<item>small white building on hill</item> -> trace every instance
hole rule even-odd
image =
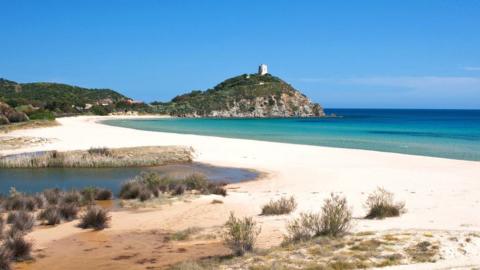
[[[258,69],[258,74],[260,75],[264,75],[268,73],[268,68],[266,64],[261,64]]]

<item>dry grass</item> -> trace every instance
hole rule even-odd
[[[245,253],[253,250],[256,240],[259,234],[261,229],[251,217],[239,218],[235,217],[233,213],[231,213],[229,218],[224,227],[225,228],[224,235],[224,241],[226,245],[232,250],[235,255],[240,256],[244,255]]]
[[[292,195],[290,198],[284,197],[279,198],[281,199],[276,200],[272,200],[267,204],[262,207],[262,215],[282,215],[291,213],[292,211],[296,209],[297,205],[295,198]]]
[[[62,152],[52,151],[41,153],[30,153],[19,155],[0,157],[0,168],[42,168],[49,167],[72,168],[89,168],[112,167],[141,167],[156,166],[175,163],[183,163],[192,161],[193,150],[191,148],[172,146],[160,146],[156,147],[144,147],[122,148],[97,151],[82,151],[84,150]],[[106,150],[109,154],[105,155]]]
[[[15,130],[27,129],[38,128],[50,127],[54,126],[58,126],[60,124],[56,121],[44,120],[32,120],[30,121],[22,122],[7,124],[9,125],[0,125],[0,133],[7,133],[11,132]]]
[[[347,234],[340,238],[322,236],[301,242],[292,242],[286,245],[265,250],[251,252],[241,257],[217,257],[204,259],[194,262],[189,262],[178,264],[170,269],[198,270],[217,269],[254,269],[258,270],[279,269],[341,270],[348,269],[364,269],[422,262],[431,262],[439,258],[439,243],[430,243],[423,235],[422,231],[410,232],[411,239],[389,242],[381,240],[386,238],[393,239],[400,239],[406,235],[401,232],[396,233],[386,232]],[[450,234],[446,233],[442,236],[446,239]]]
[[[341,236],[349,231],[351,227],[351,223],[352,215],[351,210],[348,205],[346,199],[335,194],[331,194],[330,197],[325,200],[320,213],[301,213],[299,217],[291,221],[287,225],[287,234],[285,238],[284,244],[288,244],[288,242],[294,242],[310,240],[311,238],[323,235],[324,236],[329,236],[334,237]]]
[[[365,204],[368,210],[368,212],[365,218],[370,219],[382,219],[388,217],[392,217],[399,216],[406,211],[404,202],[394,202],[394,194],[380,187],[369,195]]]
[[[198,227],[191,227],[184,230],[178,231],[172,234],[169,238],[170,240],[175,241],[185,241],[190,239],[192,235],[196,234],[202,231],[202,229]]]
[[[87,209],[85,213],[81,216],[81,221],[80,219],[79,227],[85,229],[89,228],[93,228],[95,230],[102,230],[108,227],[109,223],[110,217],[107,210],[101,208],[96,206],[92,206]]]

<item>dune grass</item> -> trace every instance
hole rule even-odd
[[[370,219],[383,219],[389,217],[394,217],[399,216],[406,211],[404,202],[395,202],[393,193],[388,191],[383,188],[379,187],[373,192],[369,195],[365,204],[368,210],[368,212],[365,218]]]
[[[260,234],[261,229],[251,217],[239,218],[235,217],[235,216],[232,212],[229,218],[224,227],[224,242],[226,246],[230,248],[235,255],[239,256],[243,256],[247,252],[253,251],[255,243],[259,234]]]
[[[262,207],[262,211],[261,214],[264,215],[282,215],[291,213],[297,206],[296,200],[292,195],[290,198],[284,197],[279,198],[281,199],[276,200],[272,200],[267,204]]]
[[[287,234],[283,243],[306,241],[318,236],[325,236],[336,237],[341,236],[348,232],[351,228],[352,212],[349,206],[348,206],[346,198],[336,195],[332,193],[329,198],[326,199],[319,213],[301,213],[299,217],[290,221],[287,225]]]

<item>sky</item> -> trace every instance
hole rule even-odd
[[[45,0],[0,0],[0,77],[20,82],[59,82],[94,88],[111,88],[135,99],[147,101],[167,101],[179,94],[193,90],[205,90],[232,76],[256,72],[260,63],[268,64],[270,73],[283,79],[326,108],[423,108],[480,109],[480,1],[436,0],[347,1],[223,0],[145,0],[59,1]]]

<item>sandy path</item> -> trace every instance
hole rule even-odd
[[[235,189],[224,200],[225,204],[215,205],[209,204],[214,196],[205,197],[188,203],[178,203],[160,210],[131,213],[127,211],[112,213],[112,231],[122,231],[130,228],[155,229],[182,229],[194,225],[207,226],[220,226],[231,210],[240,215],[254,215],[263,228],[259,244],[264,247],[278,244],[284,229],[285,221],[301,211],[318,210],[324,198],[332,191],[344,194],[352,206],[356,217],[364,216],[364,210],[362,206],[369,192],[380,185],[394,192],[397,198],[406,201],[408,212],[401,217],[378,221],[357,220],[355,230],[417,229],[438,230],[465,230],[480,231],[480,217],[478,213],[480,197],[480,162],[455,160],[370,151],[289,144],[236,139],[142,131],[96,124],[97,117],[59,118],[61,126],[12,132],[8,136],[26,136],[56,139],[52,144],[28,148],[33,151],[51,149],[62,150],[85,149],[102,146],[115,147],[158,145],[191,145],[196,151],[196,161],[218,165],[250,168],[266,172],[268,176],[262,180],[234,185]],[[283,194],[294,195],[299,203],[297,211],[289,216],[275,217],[259,217],[260,206],[266,202]],[[53,229],[36,231],[31,235],[38,244],[45,244],[54,239],[65,237],[79,230],[71,224],[63,224]],[[21,150],[3,150],[1,154],[15,153]]]

